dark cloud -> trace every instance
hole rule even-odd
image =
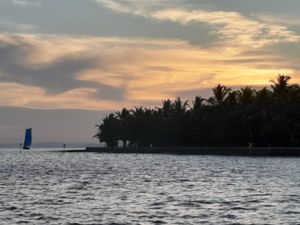
[[[76,79],[79,74],[87,70],[97,68],[99,65],[99,58],[96,58],[86,53],[71,55],[65,55],[56,59],[50,63],[43,65],[33,65],[27,62],[27,57],[36,50],[36,46],[32,45],[21,39],[15,39],[13,43],[6,43],[4,42],[0,43],[0,82],[12,82],[27,85],[40,87],[45,90],[47,94],[59,94],[77,88],[94,88],[97,92],[93,97],[103,100],[121,100],[124,98],[125,90],[124,88],[118,88],[96,82],[83,81]]]

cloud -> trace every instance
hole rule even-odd
[[[13,21],[5,20],[0,19],[0,30],[8,32],[30,32],[35,30],[36,28],[36,26],[31,24],[24,24],[18,23]]]
[[[41,0],[11,0],[12,3],[19,6],[40,6],[40,2],[39,1]]]
[[[122,0],[91,0],[113,11],[121,13],[127,13],[144,16],[147,16],[149,12],[163,8],[166,8],[172,6],[178,5],[178,3],[182,4],[182,1],[178,0],[152,0],[142,1]]]
[[[51,42],[51,40],[43,41],[42,39],[32,36],[5,36],[5,35],[0,38],[1,43],[0,48],[0,58],[1,72],[0,81],[5,82],[11,82],[43,88],[46,94],[58,94],[79,88],[91,88],[95,91],[89,94],[92,97],[109,100],[122,100],[124,93],[123,87],[115,87],[104,84],[100,82],[96,83],[86,81],[78,79],[78,76],[82,73],[92,68],[101,67],[101,58],[94,57],[92,53],[91,54],[85,50],[79,48],[79,49],[71,51],[61,49],[58,53],[56,48],[53,53],[51,50],[58,46],[54,44],[59,41],[61,46],[66,45],[67,47],[67,43],[61,40],[58,40]],[[77,47],[72,45],[68,48],[75,48]]]
[[[101,4],[107,8],[108,8],[114,11],[125,13],[129,13],[130,11],[130,7],[127,7],[124,3],[112,0],[113,1],[109,0],[93,0],[96,2],[100,4]]]
[[[289,25],[287,26],[294,25],[299,26],[300,24],[300,18],[291,17],[290,15],[279,15],[273,16],[275,15],[258,14],[254,14],[253,16],[264,22],[274,24]]]
[[[244,47],[259,48],[270,45],[283,42],[300,42],[300,36],[287,28],[287,27],[275,20],[268,17],[247,17],[237,12],[222,11],[194,10],[188,7],[188,3],[182,4],[182,2],[165,0],[161,1],[152,0],[148,1],[137,1],[97,0],[93,0],[95,1],[111,10],[121,13],[126,13],[158,20],[159,21],[170,21],[178,23],[184,26],[191,24],[208,24],[211,28],[210,35],[219,37],[215,45],[222,46],[228,48],[237,48]]]
[[[152,17],[161,20],[168,20],[180,23],[184,25],[191,23],[206,23],[214,26],[216,33],[222,37],[223,45],[232,46],[250,46],[256,48],[262,47],[280,42],[297,42],[300,40],[300,36],[289,30],[284,26],[267,23],[263,23],[246,17],[236,12],[227,12],[219,11],[215,12],[201,11],[188,11],[179,9],[171,10],[163,10],[152,13]]]
[[[83,88],[79,88],[64,92],[60,94],[50,95],[46,94],[43,88],[26,85],[16,83],[0,82],[0,95],[2,99],[1,104],[3,106],[18,106],[30,108],[43,109],[77,109],[100,110],[104,109],[117,110],[120,103],[103,99],[100,101],[92,97],[95,93],[95,89]]]
[[[174,98],[183,93],[196,93],[199,89],[199,94],[219,83],[231,86],[256,85],[268,85],[270,79],[274,78],[278,73],[288,73],[298,80],[300,75],[294,74],[298,67],[297,61],[287,64],[287,57],[283,57],[271,50],[266,51],[243,49],[239,51],[230,51],[220,48],[196,48],[187,42],[178,40],[134,38],[98,37],[76,37],[52,35],[2,34],[0,38],[0,88],[1,104],[5,105],[38,108],[75,108],[111,110],[120,108],[122,106],[155,105],[160,104],[161,99]]]

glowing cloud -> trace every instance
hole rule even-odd
[[[195,48],[186,42],[178,40],[164,40],[136,38],[110,38],[88,37],[75,38],[66,36],[25,35],[16,35],[2,34],[0,38],[0,52],[5,56],[0,71],[0,95],[2,99],[1,104],[13,106],[22,106],[36,108],[77,108],[105,110],[116,109],[122,106],[148,105],[159,104],[161,99],[174,98],[181,93],[191,90],[195,93],[199,90],[210,88],[219,83],[231,86],[256,85],[268,85],[268,81],[279,73],[293,74],[293,78],[299,78],[294,75],[296,65],[288,64],[286,60],[279,56],[271,53],[262,53],[258,55],[246,54],[242,51],[236,52],[225,49],[207,49]]]

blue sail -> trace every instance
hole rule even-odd
[[[29,149],[32,143],[32,129],[30,128],[28,129],[26,129],[25,134],[25,138],[23,146],[23,149]]]

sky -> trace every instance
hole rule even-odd
[[[0,106],[9,109],[54,110],[66,110],[68,114],[80,110],[105,112],[118,110],[123,107],[148,106],[160,105],[162,99],[181,97],[192,100],[196,95],[205,97],[210,93],[210,89],[220,83],[232,87],[239,87],[249,85],[257,87],[267,86],[280,73],[292,76],[292,82],[300,84],[300,27],[300,0],[142,0],[0,0]],[[0,122],[0,133],[8,131],[2,127]],[[8,115],[7,122],[11,119]]]

